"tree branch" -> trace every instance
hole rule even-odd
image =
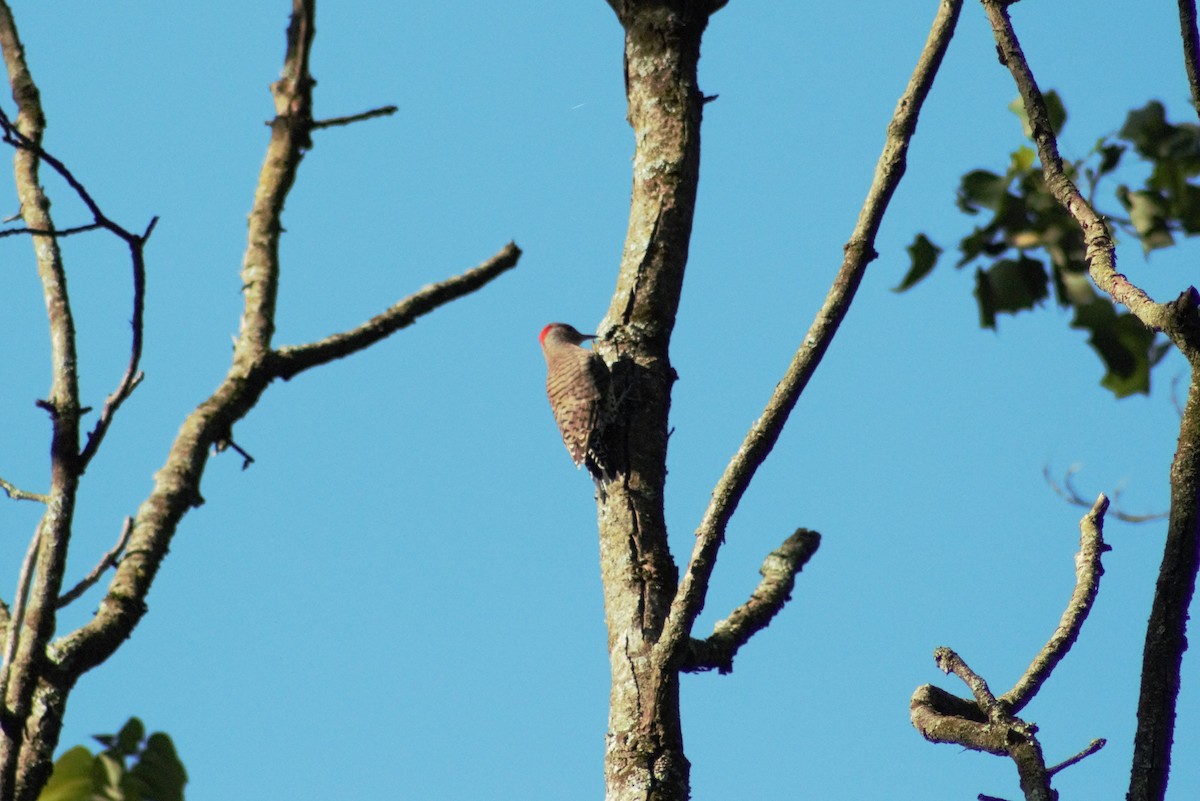
[[[1057,795],[1051,788],[1051,773],[1047,770],[1041,748],[1036,736],[1037,728],[1011,714],[1006,704],[994,697],[983,679],[971,669],[959,655],[949,648],[940,647],[935,650],[935,661],[942,672],[955,674],[970,688],[975,699],[975,712],[962,714],[970,702],[952,696],[929,685],[918,688],[910,702],[910,717],[914,726],[929,741],[955,743],[967,748],[1010,757],[1017,768],[1020,784],[1027,801],[1055,801]]]
[[[1098,738],[1091,741],[1088,746],[1073,756],[1054,766],[1048,768],[1048,773],[1052,776],[1073,765],[1079,762],[1103,748],[1107,743],[1106,738]]]
[[[820,534],[800,527],[779,548],[768,555],[759,572],[764,577],[748,600],[733,611],[727,619],[717,622],[711,635],[703,640],[692,640],[680,669],[692,672],[716,669],[723,674],[731,672],[733,660],[739,649],[748,642],[753,635],[767,626],[790,598],[796,576],[816,552],[820,543]]]
[[[356,114],[315,121],[311,125],[314,130],[338,126],[343,126],[370,119],[395,114],[399,109],[393,105],[388,105]]]
[[[58,231],[51,228],[38,229],[32,226],[0,232],[0,236],[26,233],[57,238],[98,229],[107,230],[125,242],[130,251],[133,275],[133,298],[131,355],[125,372],[114,391],[109,395],[78,459],[78,471],[81,476],[97,451],[117,410],[141,381],[143,376],[139,369],[143,338],[145,278],[144,245],[157,223],[158,217],[153,218],[143,234],[134,234],[107,217],[84,185],[61,161],[45,151],[38,142],[22,133],[0,108],[0,126],[6,142],[17,148],[29,151],[59,174],[76,193],[94,217],[92,223]]]
[[[1095,598],[1102,569],[1100,559],[1106,548],[1102,535],[1103,516],[1108,505],[1108,499],[1102,494],[1080,522],[1081,544],[1076,560],[1076,585],[1066,609],[1055,632],[1011,691],[999,697],[994,696],[984,679],[971,669],[955,651],[945,647],[935,648],[935,663],[944,673],[957,675],[971,690],[975,703],[956,697],[928,684],[917,689],[910,702],[910,717],[914,726],[929,741],[959,744],[967,748],[1010,757],[1016,765],[1022,788],[1028,800],[1051,801],[1057,796],[1050,786],[1052,775],[1099,749],[1103,742],[1051,769],[1047,769],[1036,735],[1037,728],[1017,717],[1016,713],[1031,700],[1075,642]]]
[[[26,500],[44,503],[48,503],[48,496],[44,494],[30,492],[22,490],[18,488],[6,480],[0,477],[0,486],[12,500]]]
[[[6,632],[2,661],[0,665],[0,699],[6,698],[20,637],[30,590],[35,572],[35,567],[40,544],[40,524],[32,536],[20,569],[12,613],[10,619],[10,626]]]
[[[1127,308],[1150,329],[1164,332],[1194,364],[1200,359],[1196,299],[1188,292],[1176,303],[1156,303],[1141,289],[1116,270],[1115,247],[1107,225],[1065,173],[1045,101],[1022,51],[1009,17],[1006,0],[982,0],[992,26],[1001,60],[1013,77],[1024,105],[1039,156],[1047,189],[1080,226],[1085,242],[1090,275],[1098,287]]]
[[[270,362],[272,375],[288,380],[303,371],[355,353],[410,325],[420,317],[443,305],[477,290],[504,272],[515,267],[521,254],[521,249],[511,242],[491,258],[479,265],[459,275],[425,287],[397,303],[386,311],[350,331],[335,334],[313,343],[280,348],[273,353]]]
[[[1171,507],[1164,553],[1146,634],[1128,801],[1160,801],[1165,796],[1170,765],[1182,658],[1186,645],[1187,612],[1193,596],[1200,559],[1200,387],[1196,382],[1200,366],[1200,294],[1191,286],[1170,303],[1157,303],[1116,270],[1114,246],[1104,222],[1065,175],[1045,103],[1022,51],[1002,0],[982,0],[991,24],[1002,61],[1012,73],[1029,119],[1048,189],[1080,225],[1087,247],[1090,275],[1095,283],[1151,329],[1163,331],[1189,361],[1193,374],[1171,475]],[[1192,33],[1185,28],[1185,41]]]
[[[39,778],[49,773],[48,746],[40,729],[27,720],[39,705],[33,702],[41,680],[45,650],[55,630],[56,605],[67,555],[79,475],[80,409],[75,332],[64,267],[57,241],[53,236],[33,235],[32,243],[46,308],[50,342],[51,385],[44,405],[51,417],[50,477],[46,508],[35,536],[37,553],[25,560],[30,572],[22,581],[31,581],[33,569],[37,577],[28,588],[28,607],[10,622],[8,640],[16,645],[6,665],[4,695],[0,697],[6,721],[0,753],[0,798],[12,798],[25,787],[24,777],[32,773]],[[24,57],[24,51],[8,4],[0,0],[0,46],[18,115],[12,130],[24,140],[40,147],[45,121],[37,88]],[[49,200],[41,187],[38,152],[19,147],[14,154],[14,179],[25,227],[35,230],[55,230]],[[7,725],[7,721],[20,721],[19,725]]]
[[[659,647],[667,654],[679,654],[686,645],[694,621],[704,604],[708,583],[727,525],[755,473],[771,451],[799,397],[815,371],[847,313],[868,263],[875,258],[874,240],[886,208],[903,175],[909,142],[914,134],[920,112],[952,36],[961,8],[961,0],[943,0],[915,69],[888,126],[886,142],[869,191],[846,249],[844,260],[825,301],[779,385],[718,482],[696,534],[696,542],[686,573],[678,586]]]
[[[1063,481],[1061,485],[1051,477],[1049,464],[1042,469],[1044,478],[1056,495],[1072,505],[1084,508],[1091,508],[1093,504],[1082,497],[1073,482],[1073,478],[1079,471],[1078,466],[1072,466],[1065,472]],[[1167,518],[1169,513],[1135,514],[1124,512],[1118,508],[1119,499],[1121,492],[1119,488],[1112,493],[1111,499],[1112,503],[1105,514],[1106,517],[1129,523],[1139,523],[1150,522]]]
[[[58,608],[63,608],[81,596],[89,589],[96,584],[107,569],[117,565],[121,553],[128,542],[133,529],[133,519],[126,516],[119,538],[113,547],[105,553],[95,567],[73,588],[58,599]]]
[[[1096,598],[1103,569],[1101,563],[1101,555],[1111,549],[1103,542],[1103,518],[1110,502],[1102,493],[1091,509],[1080,521],[1080,550],[1076,557],[1076,585],[1067,606],[1053,635],[1031,663],[1025,673],[1012,689],[1001,697],[1013,713],[1019,712],[1034,696],[1075,642]]]
[[[1200,116],[1200,34],[1197,29],[1196,7],[1194,0],[1178,0],[1181,35],[1183,43],[1183,56],[1191,94],[1193,108]]]

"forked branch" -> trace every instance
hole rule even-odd
[[[1013,688],[1000,698],[1013,713],[1019,712],[1034,696],[1074,644],[1096,598],[1103,569],[1101,563],[1102,554],[1111,549],[1103,542],[1103,521],[1110,502],[1103,493],[1080,521],[1080,549],[1076,557],[1076,586],[1055,631]]]
[[[1124,306],[1149,329],[1162,331],[1190,362],[1192,378],[1171,473],[1171,502],[1167,535],[1146,632],[1128,801],[1160,801],[1165,797],[1169,773],[1188,617],[1200,564],[1200,384],[1200,292],[1189,286],[1172,302],[1158,303],[1116,270],[1115,250],[1106,225],[1065,174],[1046,106],[1011,23],[1006,4],[1000,0],[983,0],[1001,58],[1014,78],[1030,124],[1048,190],[1078,223],[1086,241],[1090,275],[1098,287]],[[1189,4],[1181,6],[1181,27],[1190,83],[1197,96],[1195,9]]]
[[[943,0],[915,69],[888,126],[885,144],[870,188],[850,240],[845,247],[845,258],[825,301],[760,418],[754,424],[716,486],[696,534],[696,540],[690,561],[676,592],[659,647],[667,655],[680,654],[687,644],[694,621],[704,604],[708,583],[729,521],[756,471],[772,450],[790,414],[845,317],[869,262],[877,256],[873,244],[884,214],[905,170],[908,145],[914,135],[919,115],[955,29],[962,0]]]
[[[962,680],[971,690],[972,700],[960,698],[929,684],[919,687],[910,700],[910,717],[915,728],[929,741],[956,744],[966,748],[1013,758],[1027,801],[1052,801],[1056,796],[1050,785],[1052,776],[1102,747],[1104,740],[1096,740],[1079,754],[1052,768],[1047,768],[1036,734],[1037,728],[1015,715],[1030,701],[1073,645],[1095,598],[1102,570],[1099,558],[1109,548],[1103,543],[1102,525],[1108,501],[1102,494],[1080,522],[1081,535],[1080,550],[1076,557],[1076,585],[1057,629],[1012,690],[998,697],[993,694],[986,681],[953,650],[943,647],[935,649],[934,658],[939,669]]]

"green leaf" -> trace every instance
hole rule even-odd
[[[84,746],[76,746],[63,753],[55,763],[50,778],[38,797],[38,801],[89,801],[92,795],[93,783],[92,775],[94,758],[91,752]]]
[[[1031,171],[1036,160],[1036,153],[1032,148],[1022,145],[1010,155],[1010,174],[1027,173]]]
[[[995,313],[1012,313],[1031,308],[1049,295],[1049,278],[1041,261],[1022,256],[1018,260],[1006,259],[999,260],[991,268],[978,270],[976,274],[976,297],[978,302],[982,327],[995,328]]]
[[[1144,251],[1148,254],[1151,250],[1174,245],[1174,239],[1168,224],[1169,205],[1166,199],[1160,193],[1147,190],[1129,191],[1124,187],[1119,187],[1117,196],[1129,213],[1131,221],[1142,243]]]
[[[1159,101],[1152,101],[1144,107],[1129,112],[1125,123],[1118,133],[1120,137],[1131,142],[1140,154],[1152,159],[1157,158],[1161,143],[1173,132],[1173,126],[1166,122],[1165,109]]]
[[[1048,89],[1043,96],[1049,117],[1049,124],[1054,134],[1058,135],[1064,127],[1067,117],[1067,113],[1065,107],[1056,91]],[[1028,138],[1033,139],[1032,127],[1021,98],[1016,98],[1008,107],[1021,121],[1024,135]]]
[[[912,287],[930,273],[935,266],[942,249],[926,237],[924,233],[918,233],[914,239],[913,243],[906,248],[910,258],[910,269],[897,287],[893,291],[902,292]]]
[[[977,213],[980,207],[996,210],[1007,192],[1009,179],[995,174],[989,171],[980,169],[969,172],[962,176],[957,198],[957,205],[962,211],[973,214]]]
[[[1123,145],[1110,144],[1099,147],[1098,152],[1100,153],[1101,159],[1095,173],[1096,177],[1102,176],[1115,170],[1119,164],[1120,160],[1126,149]]]
[[[1200,187],[1188,183],[1181,193],[1175,197],[1175,212],[1184,231],[1188,234],[1200,233]]]
[[[189,778],[169,736],[163,733],[153,733],[147,740],[146,745],[137,762],[127,775],[127,787],[136,788],[141,797],[155,801],[184,801],[184,788]]]
[[[1109,298],[1099,296],[1090,304],[1077,308],[1072,327],[1089,331],[1089,343],[1105,364],[1106,372],[1100,383],[1120,398],[1136,393],[1148,394],[1150,383],[1150,369],[1162,356],[1163,350],[1154,346],[1155,335],[1130,313],[1117,313]]]
[[[138,753],[142,741],[145,737],[145,727],[141,720],[135,716],[130,718],[124,725],[115,737],[108,736],[104,739],[110,740],[108,747],[117,755],[122,758],[133,756]],[[103,741],[99,736],[95,739]]]
[[[93,798],[114,801],[126,801],[120,787],[122,778],[125,772],[124,761],[107,751],[97,755],[93,762]]]

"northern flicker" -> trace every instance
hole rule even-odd
[[[599,355],[579,346],[585,341],[595,339],[595,335],[585,335],[565,323],[551,323],[542,329],[539,338],[548,368],[547,392],[553,414],[567,449],[577,467],[586,465],[603,499],[605,486],[614,478],[605,439],[605,429],[611,421],[614,412],[609,369]]]

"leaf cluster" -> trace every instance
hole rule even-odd
[[[168,735],[158,732],[146,736],[145,727],[138,717],[131,717],[117,734],[94,736],[104,748],[94,755],[86,746],[77,746],[63,753],[55,763],[51,777],[39,796],[39,801],[183,801],[187,774]]]
[[[966,214],[985,218],[959,242],[956,268],[975,265],[975,296],[982,328],[997,328],[997,316],[1039,307],[1052,293],[1057,306],[1074,311],[1071,327],[1089,332],[1089,343],[1106,367],[1101,384],[1119,397],[1149,392],[1151,368],[1160,361],[1168,347],[1128,312],[1119,310],[1107,296],[1097,292],[1089,279],[1084,241],[1080,228],[1047,189],[1035,151],[1024,143],[1011,153],[1004,173],[975,168],[961,177],[955,205]],[[1065,175],[1078,184],[1082,179],[1092,203],[1102,180],[1114,174],[1131,153],[1147,167],[1145,181],[1136,187],[1119,182],[1110,193],[1124,212],[1105,215],[1118,232],[1140,240],[1144,253],[1176,244],[1176,236],[1200,234],[1200,186],[1193,181],[1200,172],[1200,125],[1169,123],[1162,103],[1154,101],[1129,113],[1120,131],[1101,138],[1086,158],[1064,165]],[[918,233],[909,247],[910,267],[896,291],[907,291],[933,271],[943,250],[923,233]],[[1053,91],[1045,93],[1051,124],[1056,134],[1064,127],[1068,114],[1059,96]],[[1009,106],[1022,121],[1027,139],[1032,133],[1019,100]]]

